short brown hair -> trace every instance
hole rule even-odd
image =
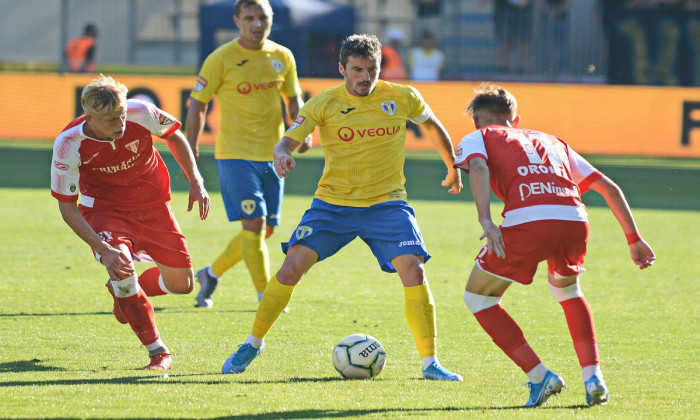
[[[339,60],[343,67],[345,67],[349,57],[364,58],[368,58],[377,57],[381,59],[381,50],[382,46],[376,35],[366,34],[354,34],[344,39],[341,44]]]
[[[473,115],[479,112],[486,112],[499,115],[505,115],[510,119],[516,116],[517,108],[517,100],[511,93],[499,86],[492,83],[484,82],[474,90],[475,95],[464,112],[469,115]]]
[[[121,83],[114,80],[111,76],[107,76],[101,74],[87,84],[83,90],[81,96],[81,104],[84,111],[100,111],[104,109],[111,111],[125,107],[128,90],[126,86]]]
[[[272,8],[268,0],[237,0],[234,7],[235,9],[235,16],[240,16],[242,9],[246,7],[251,6],[259,5],[268,11],[272,14]]]

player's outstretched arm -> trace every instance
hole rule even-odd
[[[473,158],[466,164],[469,171],[469,179],[472,192],[477,209],[478,219],[483,229],[483,233],[479,239],[487,238],[488,253],[496,252],[496,255],[501,258],[505,258],[505,245],[499,227],[492,222],[490,207],[491,192],[490,187],[490,172],[485,160],[482,158]]]
[[[199,171],[192,151],[184,135],[180,130],[176,130],[173,134],[165,138],[169,148],[176,160],[180,166],[190,185],[189,194],[188,211],[192,210],[195,200],[199,205],[199,214],[202,221],[207,218],[210,208],[210,199],[206,190],[203,184],[203,179]]]
[[[284,136],[275,146],[273,150],[274,162],[274,167],[277,174],[280,178],[286,178],[288,173],[294,169],[296,163],[291,153],[301,144],[288,136]]]
[[[622,191],[617,184],[604,175],[602,177],[591,184],[590,188],[601,194],[622,228],[630,246],[630,254],[634,263],[642,269],[646,268],[654,264],[656,258],[654,253],[650,246],[644,241],[639,233],[631,211],[627,201]]]
[[[458,169],[454,168],[455,152],[449,135],[440,121],[432,114],[423,124],[431,131],[437,135],[429,136],[434,145],[442,158],[447,168],[447,177],[442,182],[440,185],[451,188],[447,191],[452,194],[459,194],[463,188],[461,177],[461,173]]]

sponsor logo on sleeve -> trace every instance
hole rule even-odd
[[[158,119],[160,124],[163,125],[169,125],[174,123],[175,121],[174,119],[167,116],[159,113]]]
[[[462,153],[462,148],[458,148],[456,152],[457,157],[461,157]]]
[[[58,161],[54,161],[54,165],[57,169],[61,170],[65,170],[64,171],[69,169],[69,165],[66,164]]]
[[[289,129],[290,130],[296,129],[298,127],[305,121],[305,117],[299,114]]]
[[[207,80],[200,76],[198,76],[193,90],[195,91],[193,92],[199,92],[203,90],[206,86],[207,84]]]
[[[392,116],[396,113],[397,109],[396,101],[392,100],[386,100],[388,101],[381,102],[380,104],[381,110],[387,114],[387,115]]]

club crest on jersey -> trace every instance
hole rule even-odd
[[[241,203],[241,208],[244,213],[248,215],[252,214],[255,210],[256,208],[256,204],[254,200],[243,200]]]
[[[305,117],[301,115],[299,115],[292,124],[289,129],[290,130],[296,129],[298,127],[305,121]]]
[[[393,100],[388,100],[381,103],[380,104],[381,110],[387,114],[387,115],[392,116],[396,113],[397,107],[396,102]]]
[[[305,226],[299,226],[296,230],[295,235],[297,239],[301,239],[312,234],[313,230],[311,227]]]
[[[275,59],[271,61],[271,63],[274,69],[278,74],[282,72],[283,70],[283,65],[281,61]]]
[[[138,139],[126,144],[125,147],[134,153],[137,153],[139,144],[139,140]]]
[[[193,92],[199,92],[203,90],[206,86],[207,84],[207,80],[200,76],[198,76],[193,90],[195,91]]]
[[[175,120],[163,114],[159,114],[158,120],[161,125],[169,125],[173,123],[174,121]]]

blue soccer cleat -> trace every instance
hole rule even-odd
[[[605,382],[601,379],[594,375],[590,379],[585,382],[586,396],[586,401],[589,406],[598,405],[606,405],[609,401],[609,394]]]
[[[248,343],[239,346],[237,351],[230,356],[224,363],[222,367],[222,374],[235,374],[244,372],[250,364],[264,349],[264,343],[260,348],[256,348]]]
[[[456,381],[462,381],[463,379],[461,375],[453,373],[448,370],[435,362],[432,362],[427,368],[423,370],[423,378],[431,380]]]
[[[539,383],[535,384],[531,382],[527,382],[530,392],[530,396],[525,405],[527,407],[537,407],[547,402],[548,398],[553,395],[560,393],[565,386],[564,381],[562,378],[553,372],[548,370],[543,380]]]
[[[212,296],[215,290],[218,285],[219,279],[212,277],[208,272],[208,266],[196,272],[195,279],[200,283],[201,288],[195,298],[196,302],[195,307],[211,308],[213,305],[213,300]]]

